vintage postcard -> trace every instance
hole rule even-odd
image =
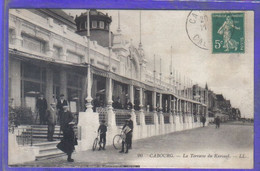
[[[243,10],[121,10],[91,9],[11,8],[8,12],[8,104],[9,108],[8,155],[8,167],[24,167],[109,168],[125,167],[132,168],[209,168],[254,169],[254,11]]]

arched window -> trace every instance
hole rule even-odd
[[[99,28],[104,29],[104,21],[99,21]]]
[[[92,21],[92,28],[97,28],[97,21]]]

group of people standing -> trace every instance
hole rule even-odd
[[[60,126],[60,132],[64,133],[63,134],[63,137],[57,147],[68,155],[68,157],[67,161],[69,162],[73,162],[74,161],[71,157],[72,153],[75,149],[74,145],[78,144],[77,143],[77,140],[75,136],[74,129],[74,124],[75,124],[73,115],[72,114],[69,110],[68,101],[66,100],[65,99],[63,94],[60,95],[60,99],[55,103],[51,103],[49,107],[50,108],[48,108],[46,99],[44,98],[43,94],[40,94],[38,100],[37,98],[36,107],[37,108],[40,118],[40,124],[43,125],[47,124],[48,125],[48,129],[47,140],[50,141],[54,141],[53,138],[54,133],[55,129],[55,125],[58,123]]]
[[[133,121],[131,119],[131,115],[128,115],[128,119],[126,120],[124,125],[122,129],[122,147],[120,153],[128,153],[128,150],[131,149],[132,149],[132,145],[133,129]],[[102,150],[105,150],[106,141],[106,137],[107,127],[104,120],[102,120],[100,125],[98,129],[98,132],[100,136],[99,147],[99,152],[102,148]],[[103,147],[102,145],[103,143]]]

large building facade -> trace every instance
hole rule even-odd
[[[146,56],[141,41],[138,47],[134,46],[131,41],[125,40],[120,28],[114,33],[110,30],[112,19],[109,15],[96,10],[91,10],[73,18],[61,10],[49,9],[9,9],[9,64],[8,68],[9,82],[9,106],[13,108],[20,107],[26,108],[31,111],[33,124],[38,124],[36,105],[36,101],[40,93],[43,93],[49,105],[59,99],[60,95],[64,94],[69,103],[70,111],[75,115],[75,119],[78,124],[78,134],[79,142],[78,149],[83,150],[90,148],[96,135],[96,131],[100,121],[105,120],[108,127],[108,135],[114,135],[119,132],[119,128],[130,115],[134,123],[135,130],[133,134],[133,140],[203,126],[200,121],[203,116],[209,120],[208,116],[213,117],[218,116],[217,112],[236,112],[231,118],[239,116],[239,111],[231,108],[230,101],[222,102],[220,97],[208,88],[207,84],[202,87],[197,84],[193,85],[190,80],[183,78],[179,72],[173,70],[167,74],[162,73],[154,68],[153,71],[147,69],[154,65],[154,62],[146,60],[154,58]],[[106,144],[111,144],[113,136],[109,136]]]
[[[119,98],[123,108],[128,98],[136,106],[135,109],[152,112],[154,110],[186,116],[191,114],[206,115],[207,101],[205,97],[208,91],[202,90],[194,90],[199,98],[195,99],[192,84],[183,84],[179,74],[173,73],[170,75],[165,75],[156,71],[148,71],[146,65],[152,64],[147,62],[142,46],[136,47],[124,39],[120,31],[111,35],[111,44],[109,48],[109,28],[112,21],[111,17],[95,10],[90,11],[90,36],[87,35],[87,13],[83,13],[73,21],[73,18],[61,10],[31,9],[11,9],[9,21],[9,96],[13,106],[23,106],[30,107],[34,112],[37,97],[41,92],[44,94],[49,104],[57,100],[60,94],[64,94],[66,99],[70,102],[71,111],[77,113],[86,110],[86,98],[88,95],[88,84],[91,84],[91,96],[92,100],[99,96],[103,102],[101,107],[106,108],[109,101],[114,101]],[[88,83],[88,67],[90,67],[91,77],[90,83]],[[112,86],[109,85],[109,79],[112,79]]]

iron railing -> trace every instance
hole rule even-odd
[[[107,114],[107,108],[99,107],[97,107],[96,110],[97,113],[99,113],[99,121],[100,123],[104,120],[107,124],[108,119]]]
[[[145,116],[145,124],[148,125],[154,124],[154,113],[152,112],[146,111],[144,112]]]
[[[18,144],[18,145],[22,145],[23,146],[28,145],[32,146],[34,142],[33,137],[33,128],[31,126],[27,126],[25,127],[14,127],[12,131],[9,133],[15,134],[16,136],[16,140]]]
[[[164,124],[169,124],[170,122],[170,115],[172,114],[168,113],[164,113],[163,116],[164,114]]]
[[[131,110],[115,109],[114,110],[116,121],[116,125],[119,126],[120,126],[124,125],[126,120],[129,119],[129,115],[131,115]]]

